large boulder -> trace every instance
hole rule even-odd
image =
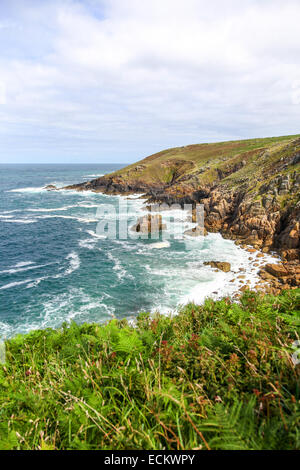
[[[231,264],[227,262],[209,261],[211,262],[205,262],[204,265],[206,266],[210,266],[213,268],[218,269],[226,273],[227,273],[231,271]]]
[[[291,261],[286,261],[281,264],[267,264],[259,273],[260,277],[265,280],[271,281],[271,285],[277,286],[278,282],[280,283],[282,289],[291,288],[295,288],[300,286],[300,266],[298,260]]]
[[[135,232],[140,233],[148,234],[161,232],[167,228],[166,224],[163,224],[162,220],[162,216],[158,214],[157,215],[153,215],[149,214],[149,215],[139,218],[137,224],[133,226],[131,230]]]
[[[284,265],[280,264],[267,264],[265,267],[265,271],[273,276],[277,277],[278,278],[286,277],[289,275],[289,271],[288,270]]]

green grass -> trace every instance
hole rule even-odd
[[[205,144],[198,144],[175,148],[165,150],[144,159],[112,174],[113,176],[120,177],[125,181],[130,182],[142,181],[151,184],[157,184],[170,183],[170,178],[168,178],[168,172],[165,167],[166,162],[170,167],[170,172],[173,173],[174,169],[172,165],[176,166],[180,162],[181,169],[178,173],[180,183],[180,176],[198,176],[198,180],[199,184],[210,184],[217,179],[217,169],[223,169],[239,162],[246,158],[247,162],[246,166],[235,174],[226,180],[232,187],[239,184],[239,179],[245,175],[249,178],[255,181],[256,177],[263,175],[279,161],[281,157],[293,152],[293,142],[299,141],[300,135],[254,139]],[[269,152],[268,158],[262,161],[261,154],[267,151]],[[143,168],[136,171],[137,165]],[[203,171],[199,177],[199,170]]]
[[[0,449],[7,449],[204,449],[300,449],[299,368],[291,362],[292,346],[299,331],[300,290],[286,292],[278,297],[262,297],[247,291],[238,304],[226,299],[217,302],[207,301],[204,306],[187,305],[176,318],[140,314],[135,328],[122,321],[113,320],[106,325],[64,325],[58,330],[37,331],[6,341],[7,360],[5,365],[0,367]]]

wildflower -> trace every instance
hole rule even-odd
[[[230,362],[233,363],[237,363],[239,360],[239,358],[237,354],[235,353],[233,353],[230,357]]]

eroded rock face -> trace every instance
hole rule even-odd
[[[231,270],[231,264],[227,262],[224,262],[212,261],[210,262],[205,262],[204,265],[207,266],[211,266],[211,267],[222,271],[226,273],[230,272]]]
[[[161,215],[153,215],[149,214],[149,215],[139,218],[137,224],[133,226],[131,230],[138,233],[149,234],[157,233],[161,232],[167,228],[166,224],[163,224]]]

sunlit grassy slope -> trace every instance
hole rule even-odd
[[[193,180],[198,183],[209,184],[218,177],[218,170],[226,170],[230,167],[238,164],[243,161],[245,165],[242,169],[227,178],[228,184],[235,185],[243,177],[253,178],[267,171],[285,156],[294,151],[299,142],[300,135],[245,140],[195,145],[169,149],[150,156],[113,174],[129,181],[142,181],[148,183],[164,183],[179,182],[183,180]]]

